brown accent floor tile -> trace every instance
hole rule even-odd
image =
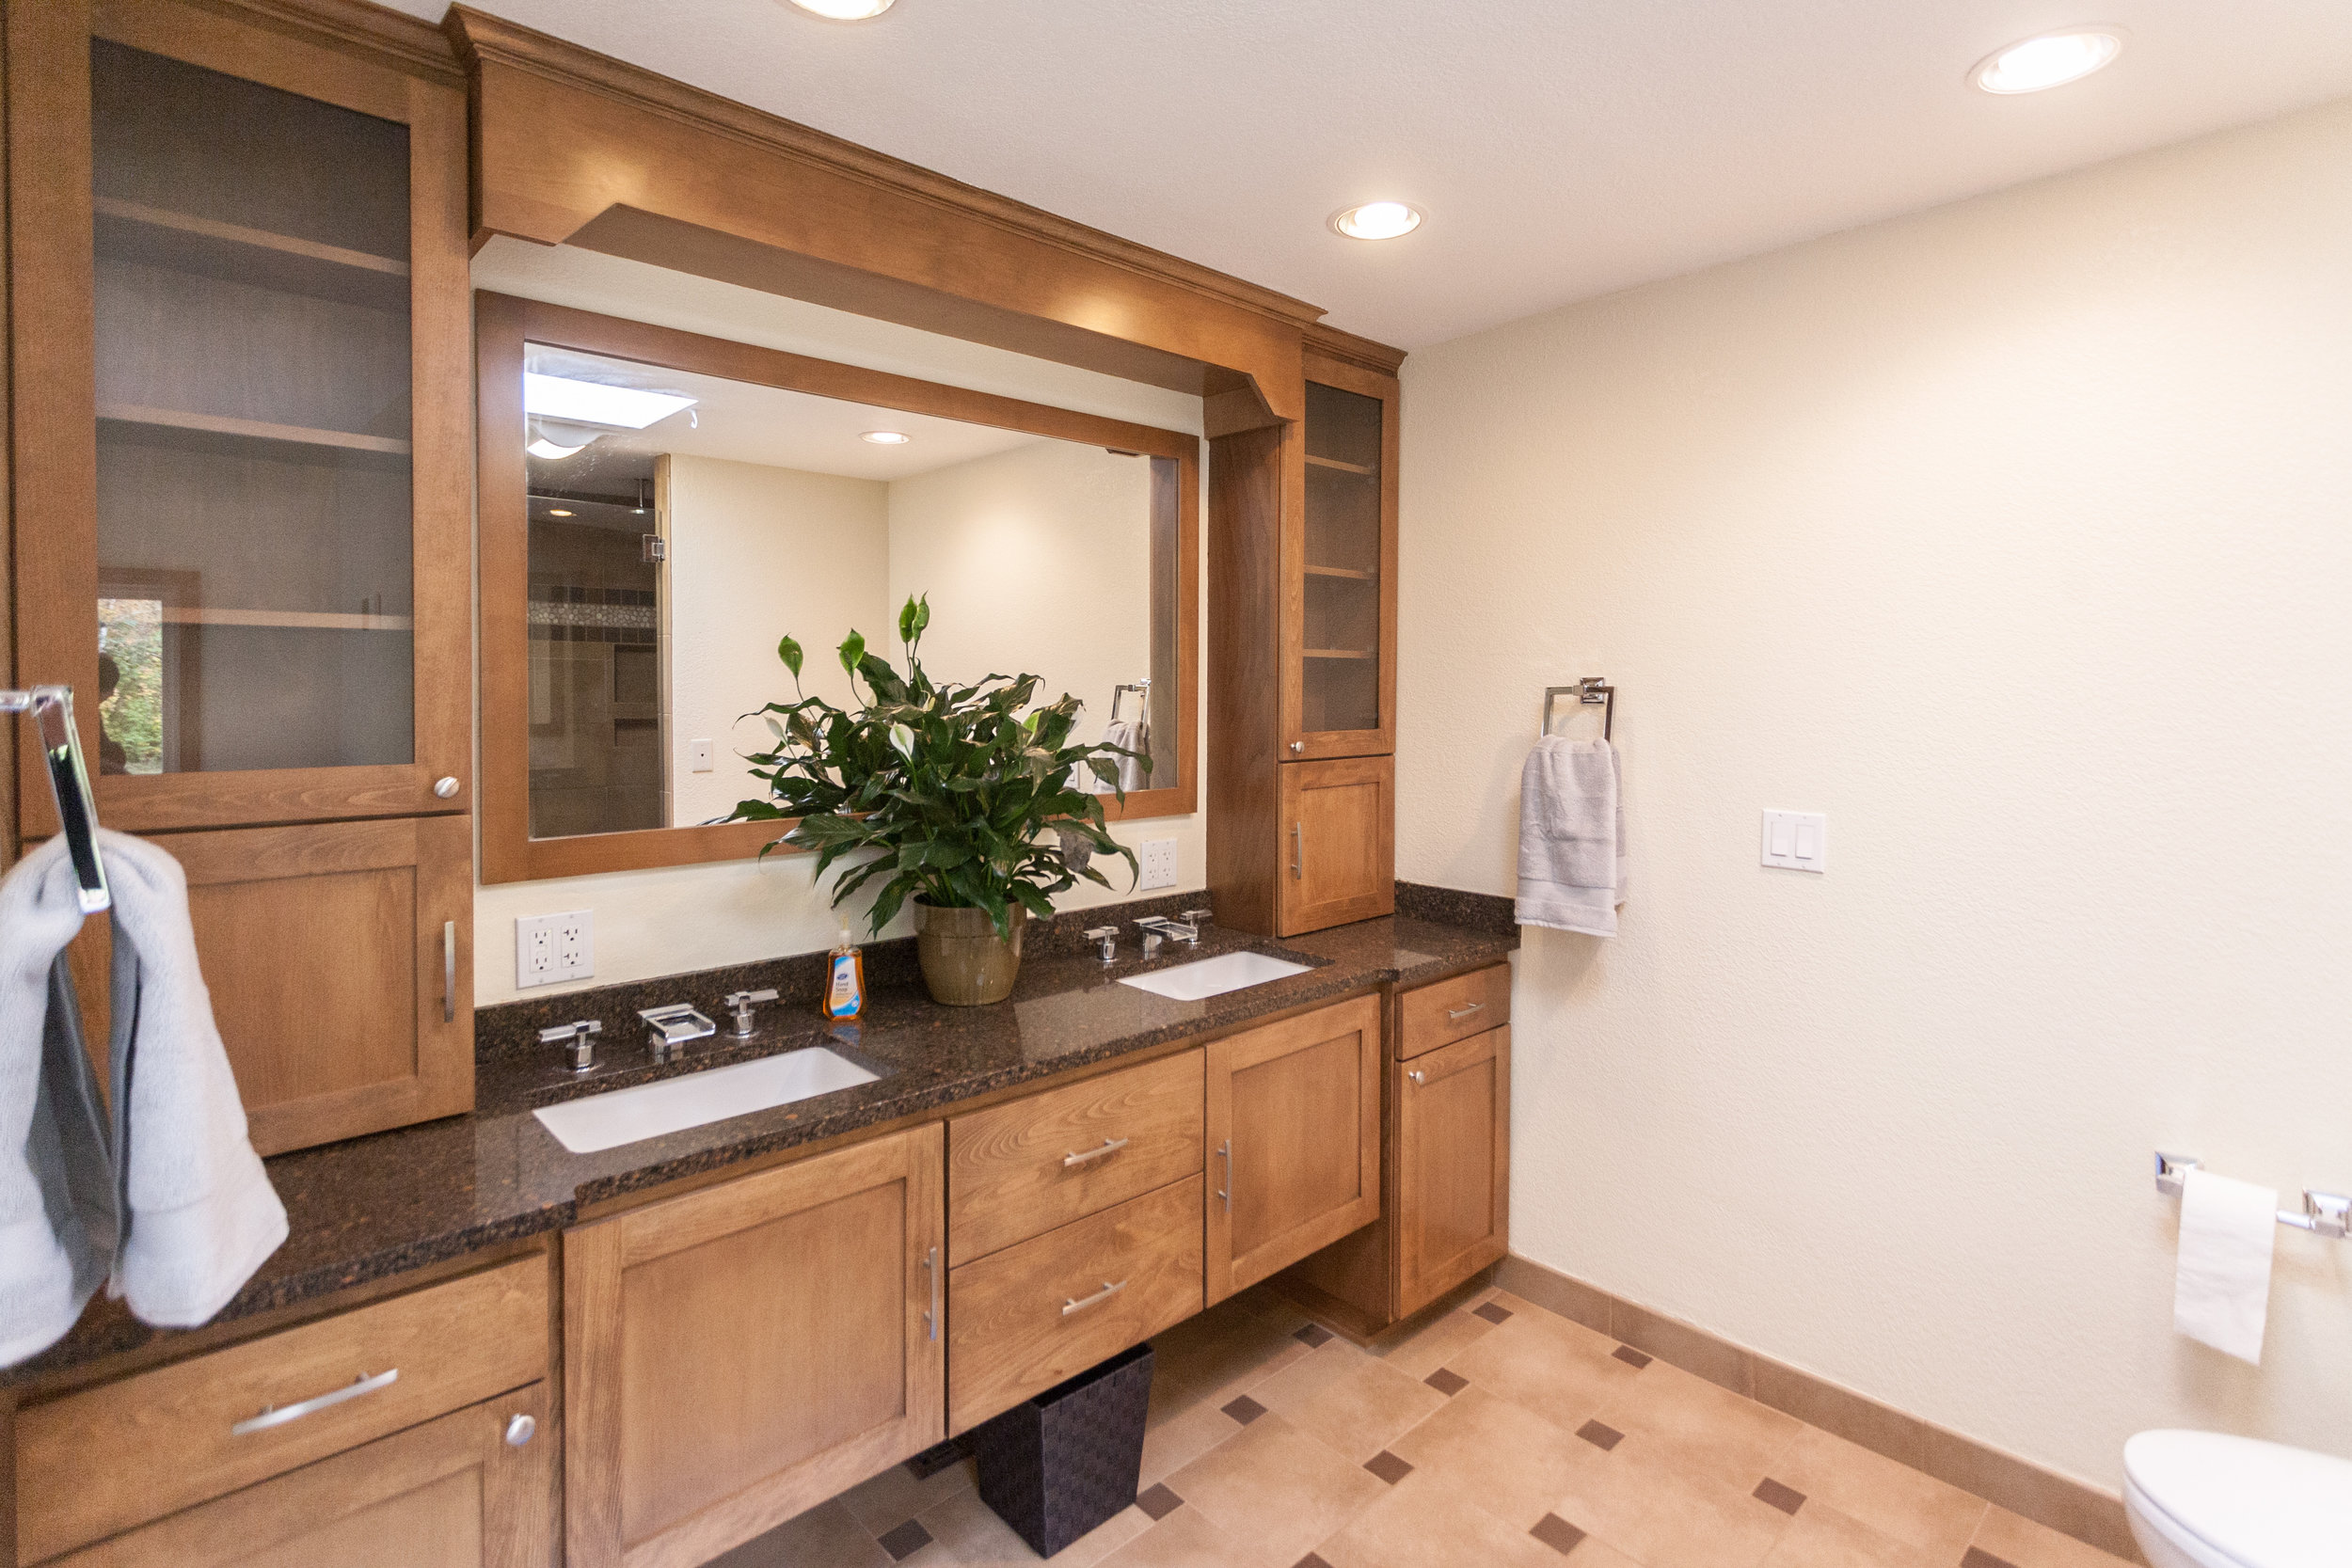
[[[1492,1331],[1495,1326],[1465,1310],[1453,1310],[1438,1315],[1393,1341],[1377,1346],[1372,1353],[1407,1375],[1422,1377],[1450,1361],[1460,1352]]]
[[[1986,1502],[1842,1438],[1810,1427],[1801,1429],[1795,1440],[1772,1467],[1774,1478],[1804,1494],[1813,1504],[1826,1505],[1885,1536],[1924,1551],[1945,1568],[1957,1563],[1986,1516]]]
[[[817,1506],[715,1559],[706,1568],[786,1568],[801,1562],[821,1562],[845,1568],[890,1568],[892,1559],[838,1498]]]
[[[2014,1568],[2121,1568],[2122,1559],[1997,1506],[1989,1506],[1971,1544],[1975,1549],[2003,1560]]]
[[[1491,1323],[1499,1325],[1506,1322],[1515,1315],[1511,1310],[1490,1301],[1473,1309],[1474,1315]]]
[[[1139,1475],[1140,1485],[1149,1487],[1242,1430],[1240,1424],[1214,1405],[1199,1404],[1147,1429]]]
[[[1560,1568],[1561,1557],[1531,1536],[1476,1506],[1458,1486],[1416,1472],[1356,1516],[1345,1528],[1318,1545],[1315,1552],[1334,1568]]]
[[[1613,1449],[1623,1440],[1624,1433],[1597,1420],[1588,1420],[1578,1428],[1574,1435],[1605,1451]]]
[[[1572,1551],[1588,1537],[1585,1531],[1552,1513],[1548,1513],[1529,1531],[1537,1541],[1564,1555]]]
[[[1342,1527],[1387,1490],[1381,1481],[1276,1414],[1269,1414],[1171,1476],[1168,1484],[1228,1535],[1275,1562],[1291,1562]]]
[[[1472,1386],[1389,1446],[1391,1449],[1436,1481],[1470,1499],[1518,1531],[1524,1531],[1553,1506],[1583,1456],[1594,1451],[1521,1406]]]
[[[1414,1466],[1385,1449],[1363,1463],[1362,1467],[1383,1482],[1393,1486],[1414,1471]]]
[[[1917,1547],[1884,1535],[1839,1511],[1809,1499],[1766,1561],[1766,1568],[1952,1568],[1951,1560],[1935,1557]]]
[[[1300,1560],[1293,1568],[1332,1568],[1329,1564],[1318,1555],[1311,1552]]]
[[[1806,1500],[1804,1494],[1768,1477],[1760,1482],[1752,1494],[1756,1498],[1793,1516],[1800,1512]]]
[[[974,1465],[967,1458],[919,1481],[902,1465],[895,1465],[841,1494],[838,1500],[868,1532],[878,1535],[974,1484]]]
[[[918,1519],[910,1519],[877,1537],[878,1543],[895,1562],[900,1562],[932,1542],[933,1538]]]
[[[1442,1395],[1450,1397],[1469,1386],[1469,1381],[1445,1368],[1441,1367],[1422,1379],[1424,1385],[1437,1390]]]
[[[1614,1358],[1633,1367],[1638,1370],[1650,1365],[1655,1358],[1628,1345],[1619,1345],[1615,1351],[1612,1353]]]
[[[1188,1507],[1152,1526],[1102,1560],[1103,1568],[1276,1568],[1280,1560],[1252,1550]]]
[[[1337,1340],[1263,1383],[1253,1395],[1301,1430],[1353,1462],[1364,1461],[1444,1404],[1442,1393]]]
[[[1685,1471],[1751,1493],[1794,1443],[1803,1427],[1795,1418],[1774,1411],[1671,1364],[1655,1364],[1633,1377],[1619,1396],[1597,1412],[1599,1418]]]
[[[1613,1340],[1547,1313],[1530,1311],[1496,1327],[1445,1364],[1483,1389],[1518,1403],[1568,1431],[1597,1415],[1652,1372],[1638,1372],[1612,1356]]]
[[[1311,1322],[1295,1332],[1293,1337],[1311,1349],[1318,1348],[1337,1337],[1320,1324]]]
[[[1153,1523],[1157,1522],[1183,1506],[1184,1498],[1164,1483],[1153,1485],[1137,1496],[1136,1504]]]
[[[1613,1338],[1744,1397],[1755,1384],[1749,1353],[1668,1317],[1619,1301],[1613,1309]]]
[[[1234,1400],[1221,1407],[1221,1413],[1241,1425],[1247,1426],[1266,1413],[1267,1407],[1249,1396],[1245,1395]]]
[[[1690,1474],[1653,1453],[1643,1453],[1630,1438],[1618,1452],[1604,1456],[1587,1447],[1552,1509],[1649,1568],[1756,1568],[1792,1524],[1788,1515],[1720,1481]]]
[[[1965,1553],[1962,1560],[1962,1568],[2017,1568],[2013,1564],[1972,1545]]]

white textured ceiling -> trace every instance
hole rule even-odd
[[[1334,325],[1412,348],[1592,295],[2352,93],[2352,0],[906,0],[872,24],[826,24],[776,0],[486,0],[484,9],[963,180],[1325,306]],[[2088,81],[2037,96],[1994,99],[1964,86],[1967,68],[2002,43],[2084,20],[2124,23],[2132,40],[2120,63]],[[1334,208],[1381,197],[1414,201],[1429,214],[1421,232],[1381,245],[1341,240],[1324,226]],[[395,0],[405,10],[437,19],[442,0]]]

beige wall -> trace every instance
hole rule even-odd
[[[476,1000],[485,1005],[830,947],[840,921],[812,882],[811,857],[779,854],[767,860],[478,887],[474,910]],[[567,246],[544,247],[498,237],[473,259],[476,287],[1165,428],[1199,432],[1199,398]],[[580,909],[594,912],[596,975],[583,983],[518,991],[515,986],[515,919],[522,916]],[[1204,819],[1195,815],[1115,825],[1114,835],[1131,846],[1148,838],[1173,838],[1177,844],[1178,892],[1205,886]],[[1083,885],[1059,900],[1073,908],[1130,896],[1123,862],[1109,872],[1117,892]],[[764,668],[774,669],[771,637]]]
[[[1406,365],[1398,860],[1407,879],[1512,892],[1517,779],[1545,686],[1603,673],[1619,685],[1633,891],[1617,941],[1530,931],[1516,993],[1513,1244],[1526,1255],[1977,1437],[2112,1487],[2127,1433],[2162,1423],[2223,1428],[2352,1454],[2352,1246],[2281,1230],[2265,1367],[2232,1363],[2169,1331],[2175,1208],[2151,1189],[2150,1150],[2162,1146],[2283,1191],[2352,1184],[2352,102],[1581,305],[1416,354]],[[1759,869],[1757,814],[1768,806],[1829,814],[1827,876]]]

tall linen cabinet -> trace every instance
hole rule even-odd
[[[465,92],[438,32],[374,7],[246,0],[42,0],[6,11],[15,683],[71,685],[103,825],[152,838],[185,866],[200,958],[259,1149],[272,1153],[462,1111],[471,1106],[469,356]],[[56,830],[34,747],[18,747],[12,829],[25,842]],[[90,922],[74,953],[86,1009],[103,1006],[104,922]]]

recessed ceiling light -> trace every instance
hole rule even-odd
[[[688,396],[591,382],[536,372],[524,373],[526,414],[635,430],[641,429],[695,404],[697,399]]]
[[[858,21],[875,18],[891,8],[896,0],[790,0],[793,5],[806,12],[828,20],[844,21]]]
[[[1420,227],[1423,215],[1419,210],[1401,202],[1382,200],[1346,208],[1333,214],[1328,222],[1336,231],[1346,237],[1362,240],[1379,240],[1399,237]]]
[[[2102,24],[2070,29],[2033,37],[2002,48],[1979,62],[1971,72],[1971,82],[1983,91],[1998,95],[2013,95],[2044,90],[2079,80],[2114,62],[2124,45],[2121,28]]]
[[[864,432],[861,438],[866,442],[882,445],[899,445],[908,444],[912,438],[904,433],[885,430]]]

